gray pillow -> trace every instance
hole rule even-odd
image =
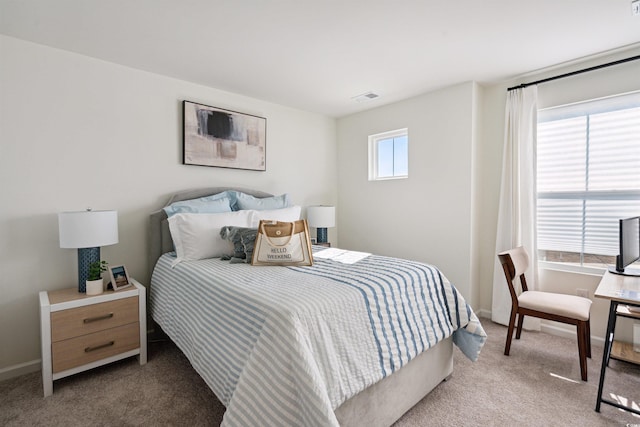
[[[258,230],[256,229],[251,229],[247,231],[242,233],[241,234],[241,240],[245,255],[246,261],[247,263],[251,263],[255,245],[255,241],[257,236]]]
[[[234,249],[234,253],[232,257],[224,257],[221,259],[229,260],[233,263],[242,262],[251,262],[255,240],[257,233],[257,228],[251,228],[232,226],[225,226],[220,230],[220,235],[223,239],[232,242]]]

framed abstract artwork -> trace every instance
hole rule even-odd
[[[238,112],[195,103],[184,100],[183,105],[183,164],[262,171],[266,171],[266,118]]]

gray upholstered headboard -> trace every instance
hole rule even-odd
[[[159,257],[163,254],[174,250],[166,216],[165,210],[161,209],[150,214],[149,233],[149,279],[151,279],[152,272]],[[220,193],[227,190],[233,190],[242,192],[253,196],[259,198],[271,197],[273,195],[262,191],[233,187],[210,187],[204,188],[180,191],[172,195],[168,201],[164,206],[167,206],[174,202],[193,199],[206,196]]]

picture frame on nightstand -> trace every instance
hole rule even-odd
[[[124,265],[119,265],[115,266],[109,266],[109,273],[112,287],[114,291],[115,291],[132,286],[132,283],[129,275]]]

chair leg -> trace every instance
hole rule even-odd
[[[509,325],[508,328],[508,332],[505,346],[504,355],[509,355],[513,332],[515,324],[516,316],[517,312],[516,312],[515,308],[512,308]]]
[[[586,350],[586,354],[588,358],[591,358],[591,347],[590,328],[590,320],[589,318],[586,322],[586,343],[587,347]]]
[[[516,335],[516,339],[520,339],[523,325],[524,317],[525,317],[521,312],[518,317],[518,323]]]
[[[578,323],[577,328],[577,332],[578,344],[580,367],[581,373],[581,377],[583,381],[587,381],[587,338],[586,340],[587,332],[587,322],[583,321]]]

